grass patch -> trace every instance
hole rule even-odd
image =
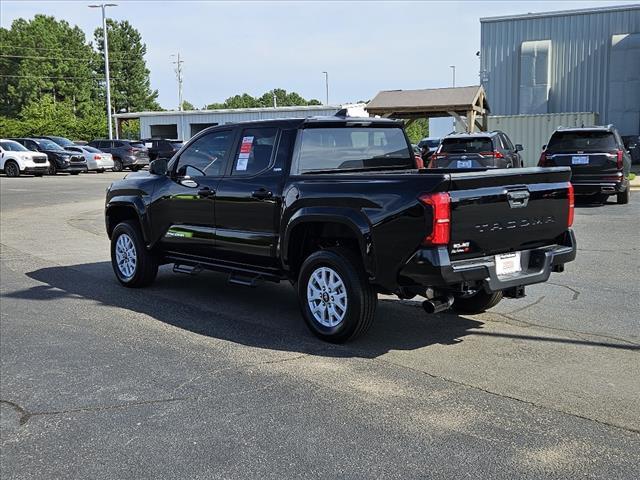
[[[636,174],[632,172],[629,175],[629,180],[634,180],[636,178]]]

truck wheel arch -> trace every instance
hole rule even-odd
[[[304,214],[293,215],[286,227],[281,248],[283,266],[295,276],[306,256],[323,247],[322,241],[327,240],[331,241],[340,240],[344,243],[340,246],[346,246],[355,252],[362,261],[365,270],[370,276],[374,276],[373,267],[373,251],[369,226],[363,219],[359,222],[354,221],[352,216],[338,215],[332,213],[308,212]]]
[[[113,200],[108,203],[105,210],[106,227],[109,238],[111,238],[112,233],[116,226],[120,223],[127,220],[134,220],[139,226],[146,244],[149,245],[150,239],[146,210],[144,205],[138,197],[130,200]]]

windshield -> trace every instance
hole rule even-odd
[[[50,140],[46,139],[37,139],[36,141],[41,148],[45,150],[64,150],[61,146],[54,142]]]
[[[402,129],[398,127],[386,128],[364,127],[344,128],[309,128],[302,130],[298,163],[298,173],[332,170],[346,170],[396,168],[414,168],[414,157],[408,145]]]
[[[0,145],[4,150],[9,151],[29,151],[29,150],[19,143],[14,141],[1,141]]]
[[[609,151],[618,149],[614,136],[611,132],[603,131],[568,131],[566,132],[557,132],[552,135],[548,146],[547,151],[561,152],[564,151],[568,152],[579,151]]]
[[[75,146],[73,142],[66,138],[62,137],[53,136],[49,138],[62,147]]]
[[[468,138],[445,138],[440,149],[440,153],[477,153],[493,151],[493,148],[491,139],[487,137],[470,137]]]

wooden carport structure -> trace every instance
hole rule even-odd
[[[456,123],[464,125],[467,132],[482,131],[487,131],[487,117],[490,111],[487,101],[485,91],[481,85],[474,86],[412,90],[395,90],[381,91],[367,104],[366,109],[370,115],[378,115],[382,117],[404,119],[408,121],[407,125],[418,119],[452,116],[456,119]]]

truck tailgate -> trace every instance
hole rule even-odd
[[[458,260],[522,250],[555,244],[568,228],[569,204],[568,194],[571,172],[569,168],[528,168],[491,171],[491,176],[484,173],[452,173],[449,191],[451,198],[451,225],[449,251],[452,260]]]

